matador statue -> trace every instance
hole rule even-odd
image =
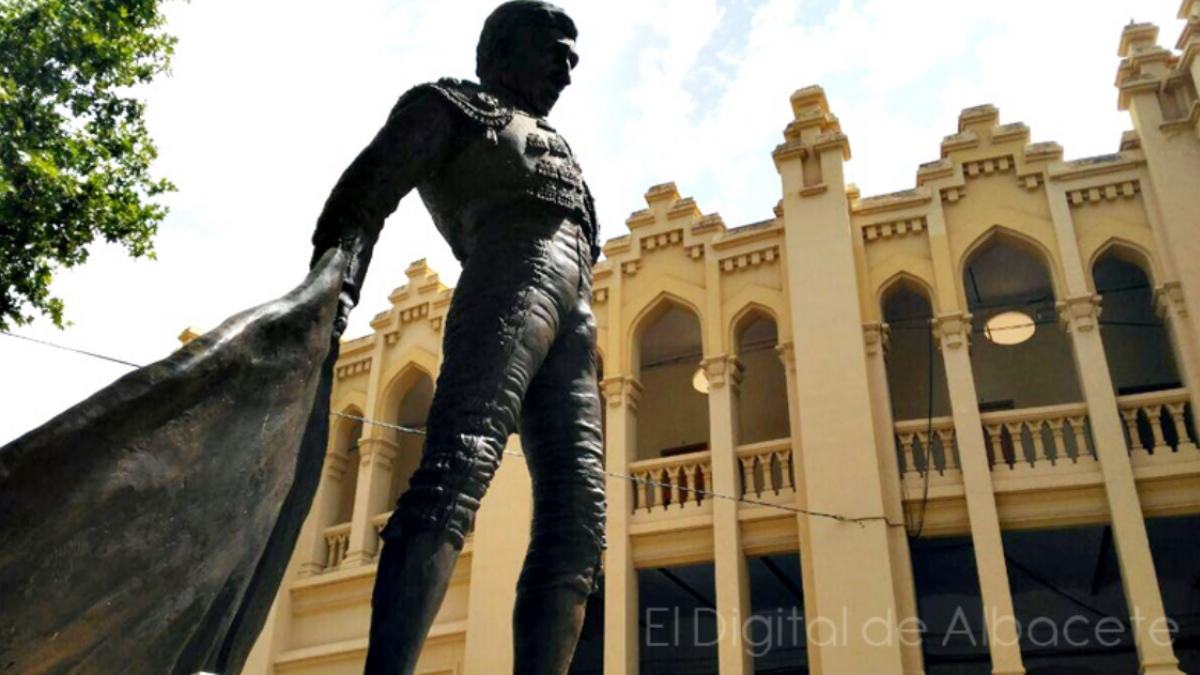
[[[593,265],[599,254],[594,204],[569,145],[546,120],[577,63],[575,23],[558,7],[534,0],[517,0],[500,5],[486,20],[476,52],[478,83],[448,79],[416,86],[399,98],[382,129],[344,172],[325,205],[314,235],[314,264],[333,246],[350,253],[336,327],[345,328],[345,314],[356,302],[380,229],[401,199],[416,187],[438,230],[463,266],[445,325],[443,359],[431,407],[421,462],[385,529],[374,592],[366,674],[413,673],[424,640],[440,606],[468,527],[498,466],[509,434],[519,432],[534,491],[531,539],[518,585],[513,621],[515,672],[531,675],[566,674],[582,625],[586,600],[596,582],[602,553],[605,506],[594,318],[590,306]]]
[[[239,313],[158,362],[136,369],[0,450],[0,671],[24,675],[107,673],[192,675],[199,671],[231,675],[241,670],[267,617],[319,482],[328,434],[331,381],[347,313],[354,305],[383,221],[415,186],[463,268],[445,326],[444,359],[431,409],[422,461],[382,535],[366,669],[370,675],[412,673],[471,521],[511,434],[519,431],[535,493],[531,541],[519,583],[514,614],[515,672],[561,675],[569,666],[601,560],[605,508],[590,271],[599,251],[593,202],[568,145],[545,120],[576,65],[574,24],[561,9],[542,2],[519,0],[500,5],[485,22],[477,53],[479,84],[449,80],[418,86],[401,96],[383,128],[341,177],[318,218],[309,276],[289,294]]]

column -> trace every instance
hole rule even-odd
[[[747,562],[742,550],[737,501],[714,499],[713,505],[714,566],[718,623],[718,644],[719,672],[723,675],[753,675],[753,660],[744,645],[742,626],[750,614],[749,581]],[[719,355],[702,360],[709,384],[710,451],[714,492],[738,496],[741,492],[739,483],[740,465],[737,454],[739,389],[744,368],[735,356]]]
[[[377,552],[378,538],[372,518],[391,509],[389,498],[393,465],[398,448],[393,440],[383,437],[385,430],[373,425],[359,444],[360,459],[358,483],[354,504],[349,544],[345,564],[353,566],[365,564],[373,560]]]
[[[318,574],[325,569],[328,555],[324,534],[324,530],[334,524],[344,478],[349,458],[340,451],[331,449],[326,454],[322,471],[321,480],[310,513],[310,518],[313,524],[308,542],[302,541],[298,549],[304,551],[307,543],[308,559],[302,562],[298,573],[301,578]],[[332,437],[328,447],[333,448]]]
[[[1163,639],[1165,618],[1161,595],[1122,425],[1117,400],[1099,330],[1100,297],[1091,293],[1076,237],[1072,216],[1062,183],[1048,182],[1047,193],[1066,289],[1066,299],[1058,303],[1060,314],[1070,336],[1075,364],[1088,411],[1096,455],[1099,462],[1109,509],[1114,545],[1121,571],[1122,582],[1132,619],[1133,635],[1138,651],[1142,675],[1176,675],[1180,673],[1170,638]]]
[[[895,444],[894,426],[885,359],[888,335],[886,323],[869,323],[864,326],[864,342],[867,359],[872,415],[875,427],[881,484],[883,488],[884,514],[890,522],[899,524],[905,522],[900,471]],[[924,673],[914,582],[907,533],[902,527],[891,527],[888,532],[888,539],[892,572],[895,579],[895,596],[897,609],[901,653],[905,675]]]
[[[777,345],[776,352],[785,370],[788,400],[790,438],[792,445],[792,463],[796,496],[796,507],[807,510],[807,494],[804,475],[805,468],[803,448],[800,442],[800,421],[796,376],[794,344],[790,341]],[[797,518],[798,534],[805,625],[811,625],[812,621],[820,615],[811,564],[812,554],[812,541],[807,519]],[[821,650],[809,650],[808,656],[810,673],[822,673]]]
[[[1181,675],[1170,639],[1164,639],[1165,614],[1132,468],[1118,411],[1117,402],[1098,328],[1100,297],[1093,295],[1080,295],[1059,303],[1061,315],[1070,335],[1078,374],[1088,408],[1096,454],[1099,461],[1109,506],[1113,538],[1121,572],[1123,586],[1132,619],[1133,636],[1137,647],[1142,675]]]
[[[969,337],[972,325],[969,313],[943,314],[935,319],[935,333],[943,359],[958,446],[973,547],[977,567],[993,674],[1018,674],[1024,672],[997,512],[969,352]]]
[[[605,590],[604,649],[604,675],[637,675],[639,668],[639,619],[638,578],[633,562],[629,525],[633,507],[633,484],[626,479],[608,475],[606,484],[607,500],[606,550],[604,560]],[[636,451],[637,427],[637,407],[643,388],[633,376],[613,376],[601,382],[607,404],[605,457],[607,471],[627,477]]]

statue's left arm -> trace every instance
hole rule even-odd
[[[315,264],[326,250],[337,245],[352,255],[343,284],[341,317],[335,329],[338,334],[344,329],[345,315],[357,302],[374,247],[386,218],[395,211],[401,199],[426,177],[436,172],[447,159],[456,137],[455,116],[442,97],[426,84],[409,91],[401,97],[392,110],[387,121],[374,138],[343,173],[326,201],[312,238],[314,248],[311,266]]]

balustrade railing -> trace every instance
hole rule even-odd
[[[709,451],[701,451],[664,458],[638,461],[630,464],[630,473],[633,478],[634,502],[633,511],[649,513],[657,510],[698,508],[706,499],[699,491],[711,490],[711,457]]]
[[[343,563],[347,552],[351,527],[351,523],[347,522],[326,528],[323,534],[326,544],[326,554],[325,569],[330,570],[335,569]]]
[[[1133,455],[1164,457],[1171,455],[1179,456],[1196,451],[1196,435],[1193,416],[1187,389],[1178,388],[1168,390],[1118,397],[1118,406],[1125,428],[1127,445]]]
[[[992,412],[981,415],[990,464],[995,471],[1015,469],[1025,467],[1035,468],[1091,461],[1094,457],[1094,448],[1091,441],[1086,404],[1081,403],[1068,404]]]
[[[737,451],[741,473],[741,486],[740,496],[745,497],[761,497],[771,494],[777,495],[786,491],[795,491],[795,474],[793,467],[791,443],[789,439],[776,439],[768,441],[740,446]]]
[[[929,467],[939,475],[945,475],[946,471],[960,469],[954,424],[952,417],[938,417],[931,420],[927,419],[908,420],[895,423],[895,430],[901,475],[923,476]]]
[[[382,531],[386,525],[392,513],[391,511],[383,513],[371,517],[371,523],[377,537],[381,535]]]

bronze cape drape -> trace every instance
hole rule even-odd
[[[333,248],[316,265],[302,284],[285,296],[236,315],[163,360],[130,373],[41,426],[0,449],[0,671],[7,673],[238,673],[264,623],[319,482],[329,423],[329,398],[336,345],[330,338],[347,255]]]

